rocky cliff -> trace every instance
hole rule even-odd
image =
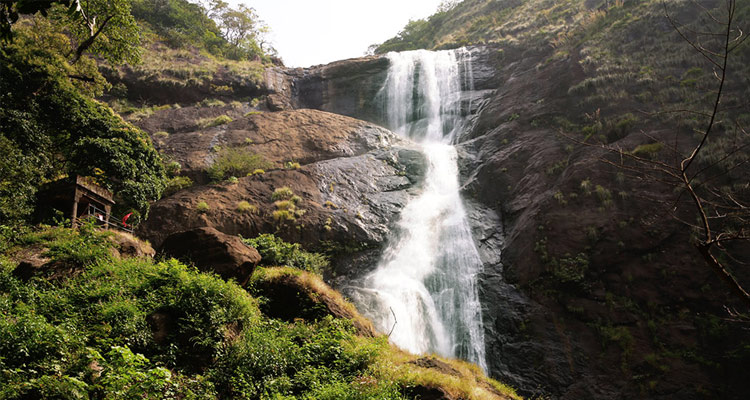
[[[560,398],[692,398],[704,393],[730,398],[741,398],[741,382],[748,376],[738,365],[749,356],[743,350],[743,324],[722,318],[724,305],[736,302],[714,273],[702,263],[682,225],[656,205],[674,195],[658,183],[626,179],[620,171],[601,161],[608,155],[602,148],[585,146],[565,137],[568,129],[585,129],[585,122],[570,128],[565,120],[604,122],[613,143],[631,150],[649,141],[643,130],[663,137],[673,131],[660,120],[623,116],[637,111],[644,103],[603,101],[599,110],[574,95],[577,86],[592,77],[592,71],[583,68],[579,56],[555,57],[553,50],[508,45],[473,48],[474,90],[464,93],[476,100],[470,114],[472,128],[459,140],[465,199],[470,206],[476,241],[486,263],[482,286],[490,374],[520,388],[522,393]],[[385,68],[382,59],[369,57],[306,70],[286,72],[288,106],[312,107],[380,122],[372,96],[376,95]]]
[[[750,360],[745,322],[729,317],[724,308],[738,305],[721,281],[703,264],[690,242],[690,233],[658,205],[675,197],[671,190],[653,180],[633,179],[604,161],[610,155],[600,147],[581,145],[581,138],[593,135],[630,152],[661,138],[673,137],[692,123],[648,114],[689,95],[690,84],[670,77],[686,76],[694,62],[686,58],[654,58],[651,54],[665,50],[658,40],[644,37],[643,33],[654,29],[666,36],[670,30],[662,16],[641,10],[641,16],[608,31],[593,44],[583,41],[571,47],[541,43],[528,26],[505,26],[492,34],[516,34],[524,40],[499,40],[489,46],[471,47],[473,86],[463,93],[473,104],[466,112],[471,126],[458,140],[463,191],[485,268],[481,288],[490,374],[520,389],[523,395],[557,398],[741,398],[748,373],[742,366]],[[307,69],[268,69],[265,74],[266,103],[259,108],[199,107],[160,111],[138,123],[152,134],[167,130],[168,138],[154,137],[158,145],[184,167],[182,173],[201,185],[180,191],[158,202],[141,231],[157,245],[171,232],[210,225],[224,232],[249,236],[272,230],[311,249],[328,249],[337,266],[327,276],[334,285],[344,285],[348,278],[362,273],[377,258],[388,228],[419,183],[424,161],[409,145],[382,128],[379,94],[389,62],[383,57],[365,57]],[[241,148],[263,156],[274,166],[263,173],[209,185],[205,170],[215,163],[222,147]],[[288,221],[275,218],[274,190],[288,186],[302,201],[294,207],[305,212]],[[569,40],[592,35],[597,23],[633,17],[627,8],[600,13],[592,4],[587,29],[567,32]],[[638,55],[645,65],[635,64],[600,43],[616,37],[629,37],[626,52]],[[209,128],[201,127],[196,120],[231,114],[233,122]],[[253,204],[252,212],[238,211],[241,200]],[[284,168],[287,162],[299,162],[299,167]]]
[[[363,121],[315,110],[297,110],[278,112],[252,112],[229,123],[211,128],[199,128],[195,122],[196,117],[225,115],[226,110],[219,107],[186,107],[181,109],[160,111],[138,123],[151,132],[171,131],[167,137],[155,137],[158,148],[182,166],[181,175],[190,177],[197,185],[178,191],[153,205],[150,218],[140,227],[140,232],[158,247],[171,234],[199,227],[213,227],[225,233],[253,237],[261,233],[274,232],[292,242],[299,242],[309,248],[335,254],[333,275],[340,269],[336,266],[353,257],[374,258],[385,239],[388,226],[411,195],[424,169],[422,155],[392,133],[382,128]],[[265,170],[252,171],[249,175],[210,184],[206,170],[223,156],[222,149],[230,149],[248,156],[262,155]],[[288,204],[274,192],[288,189],[294,204]],[[351,272],[348,262],[340,271]]]

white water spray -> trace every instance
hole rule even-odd
[[[428,161],[423,192],[404,207],[395,234],[376,269],[364,278],[360,286],[348,288],[347,292],[363,312],[384,332],[393,331],[390,338],[397,345],[416,354],[434,352],[445,356],[463,358],[477,364],[486,371],[484,335],[477,283],[482,264],[472,238],[463,203],[460,197],[456,151],[451,144],[463,127],[461,89],[466,89],[471,90],[470,52],[461,49],[452,51],[430,52],[425,50],[388,54],[391,63],[382,93],[389,128],[420,143]]]

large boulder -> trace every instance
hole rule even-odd
[[[205,227],[188,231],[176,233],[168,237],[161,246],[160,251],[169,256],[193,263],[196,267],[203,271],[216,273],[225,279],[236,279],[239,284],[244,285],[252,274],[261,257],[255,249],[244,244],[239,237],[225,234],[211,227]]]

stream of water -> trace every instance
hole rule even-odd
[[[387,80],[381,91],[386,119],[391,130],[420,144],[428,163],[422,190],[402,211],[400,220],[376,269],[347,291],[360,310],[376,324],[380,331],[390,334],[390,340],[401,348],[417,354],[434,352],[444,356],[461,358],[475,363],[486,371],[484,335],[477,280],[482,264],[472,238],[460,192],[456,151],[452,144],[464,126],[461,90],[471,90],[471,60],[469,51],[459,50],[432,52],[423,50],[388,54],[390,64]]]

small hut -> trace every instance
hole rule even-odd
[[[75,227],[79,218],[87,216],[93,216],[99,221],[108,224],[110,219],[112,207],[115,203],[112,192],[96,184],[89,178],[76,176],[74,187],[73,200],[71,219]]]
[[[37,196],[37,215],[40,220],[48,219],[57,210],[70,219],[74,227],[78,225],[80,219],[87,217],[93,217],[101,224],[105,226],[109,225],[112,209],[115,204],[113,193],[95,183],[92,178],[76,176],[72,178],[64,178],[45,185],[39,192]]]

